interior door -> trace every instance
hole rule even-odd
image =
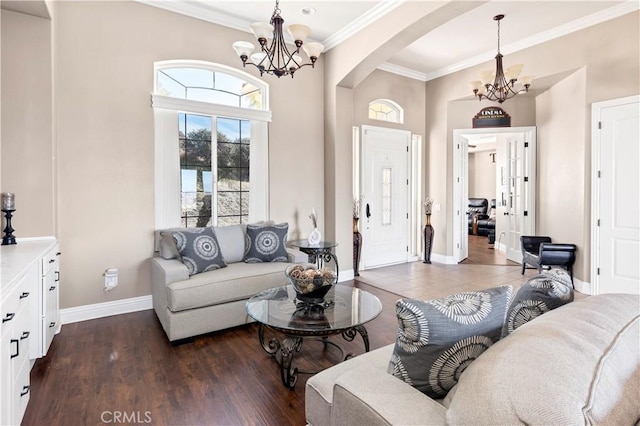
[[[362,169],[362,202],[361,223],[364,218],[363,241],[363,267],[368,268],[404,262],[408,261],[409,211],[409,184],[408,177],[410,132],[369,126],[363,126]]]
[[[596,224],[595,257],[596,272],[595,277],[595,294],[615,292],[640,294],[640,222],[640,197],[638,189],[640,185],[640,174],[638,166],[640,131],[640,109],[639,96],[617,102],[595,111],[594,116],[599,122],[599,127],[594,133],[599,140],[595,145],[594,158],[598,161],[595,181],[596,193],[594,202],[596,206],[595,217]]]
[[[496,139],[496,171],[497,175],[496,214],[496,248],[507,253],[507,258],[521,264],[522,258],[519,239],[520,235],[535,235],[536,127],[514,127],[512,128],[453,129],[453,207],[452,211],[453,235],[451,250],[454,255],[454,261],[459,262],[466,258],[468,249],[465,245],[465,230],[468,226],[466,211],[468,203],[468,188],[466,182],[468,174],[468,150],[468,138],[479,135],[494,134]]]
[[[522,263],[520,235],[532,235],[534,230],[534,213],[535,209],[534,202],[535,195],[533,186],[535,169],[535,129],[528,132],[521,132],[502,135],[498,139],[496,158],[504,158],[504,162],[500,165],[502,174],[506,177],[506,185],[502,185],[502,192],[498,195],[503,209],[497,209],[503,213],[504,223],[506,258],[517,263]]]

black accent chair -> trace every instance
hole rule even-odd
[[[468,208],[467,212],[468,216],[468,231],[470,235],[474,234],[473,229],[473,224],[474,220],[488,219],[488,200],[485,198],[468,198]]]
[[[478,235],[484,236],[488,236],[491,234],[495,234],[495,218],[490,215],[493,210],[495,215],[496,203],[496,199],[491,199],[490,206],[489,215],[486,216],[486,218],[478,219],[477,222],[477,227]]]
[[[575,261],[575,253],[577,249],[576,244],[552,243],[551,237],[545,236],[520,236],[523,257],[522,266],[522,273],[523,275],[527,264],[541,272],[543,267],[558,266],[562,267],[567,270],[573,283],[572,267]]]

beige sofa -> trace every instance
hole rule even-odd
[[[330,425],[498,425],[526,424],[569,425],[595,424],[602,425],[636,425],[640,420],[640,296],[612,294],[593,296],[575,301],[536,318],[496,343],[474,361],[461,375],[458,383],[443,400],[434,400],[386,372],[393,349],[393,344],[336,365],[310,378],[306,385],[306,420],[312,426]]]
[[[169,230],[156,232],[156,251],[158,255],[151,259],[152,296],[154,309],[170,341],[175,341],[206,333],[252,322],[245,309],[246,300],[258,292],[267,289],[287,284],[284,270],[291,263],[301,263],[309,261],[307,255],[297,250],[287,249],[289,262],[245,263],[243,260],[245,249],[246,225],[214,227],[227,267],[189,276],[188,269],[177,257],[175,246],[170,242],[171,236]]]

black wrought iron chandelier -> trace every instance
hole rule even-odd
[[[280,16],[279,0],[276,0],[275,8],[269,23],[253,23],[250,28],[260,44],[261,51],[254,53],[255,47],[251,42],[240,41],[233,43],[233,47],[243,62],[243,66],[254,65],[260,72],[261,76],[265,73],[279,77],[289,75],[293,77],[295,72],[302,67],[309,66],[313,67],[324,47],[321,43],[313,42],[304,43],[311,31],[307,25],[293,24],[287,28],[295,44],[296,49],[291,53],[285,42],[283,31],[284,19]],[[301,54],[301,47],[308,57],[308,61],[306,63]]]
[[[479,100],[486,99],[502,103],[518,94],[527,92],[533,80],[533,76],[523,76],[518,82],[518,77],[523,68],[522,64],[513,65],[504,71],[502,61],[503,56],[500,52],[500,22],[505,16],[500,14],[492,18],[497,21],[498,31],[498,51],[495,57],[496,63],[496,71],[485,71],[480,74],[480,80],[471,82],[474,94]]]

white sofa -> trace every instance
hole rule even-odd
[[[461,375],[458,383],[443,400],[434,400],[386,372],[393,349],[393,344],[359,356],[325,370],[310,378],[306,385],[306,420],[311,425],[485,425],[510,424],[578,425],[585,424],[610,425],[636,425],[640,420],[640,296],[612,294],[589,297],[569,303],[531,321],[496,343],[478,357]]]
[[[252,322],[245,309],[245,301],[258,292],[267,289],[287,284],[284,270],[291,263],[301,263],[309,261],[307,255],[297,250],[287,249],[289,262],[244,263],[243,259],[245,250],[246,225],[237,225],[214,228],[222,254],[227,264],[224,268],[189,276],[188,269],[177,257],[175,246],[170,241],[170,230],[156,231],[156,252],[159,254],[151,259],[152,296],[154,309],[170,341],[175,341],[206,333]]]

